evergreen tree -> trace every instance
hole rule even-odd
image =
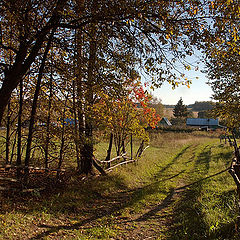
[[[183,103],[183,101],[181,97],[180,99],[176,105],[175,106],[173,112],[173,114],[176,118],[187,117],[188,113],[187,108]]]

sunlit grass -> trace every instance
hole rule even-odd
[[[218,175],[212,176],[227,168],[232,151],[230,148],[222,146],[218,144],[203,144],[196,153],[195,161],[188,183],[192,183],[191,184],[184,193],[184,196],[176,204],[175,209],[174,207],[175,215],[174,224],[169,239],[184,239],[184,236],[192,236],[187,239],[238,239],[234,232],[234,222],[237,216],[235,186],[233,181],[227,171]],[[204,179],[204,177],[214,176],[209,178]]]
[[[72,176],[67,185],[63,185],[60,189],[54,189],[52,193],[34,193],[30,196],[7,196],[1,197],[0,227],[0,239],[127,239],[141,233],[147,235],[150,231],[154,239],[232,239],[236,237],[234,230],[234,224],[236,217],[236,204],[235,185],[229,174],[225,172],[215,176],[215,174],[227,168],[232,157],[232,149],[219,143],[219,140],[208,134],[196,133],[164,133],[151,135],[152,141],[138,162],[116,168],[105,177],[95,177],[82,181],[78,176]],[[96,145],[95,154],[99,160],[103,160],[106,156],[108,141],[102,141]],[[138,142],[134,142],[135,152],[138,147]],[[113,148],[112,157],[116,154]]]

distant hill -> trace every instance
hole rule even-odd
[[[197,101],[193,104],[186,105],[189,111],[193,112],[193,117],[197,118],[198,117],[198,113],[200,112],[207,113],[204,111],[207,111],[213,109],[215,103],[210,101],[205,101],[199,102]],[[176,105],[164,105],[164,116],[169,118],[170,120],[173,116],[173,110],[175,106]]]
[[[194,104],[191,104],[186,107],[191,108],[192,111],[205,111],[213,109],[214,105],[214,102],[209,101],[205,101],[201,102],[196,101]]]
[[[210,110],[214,107],[215,103],[211,101],[205,101],[199,102],[197,101],[193,104],[185,105],[188,107],[186,108],[191,108],[192,111],[205,111]],[[164,105],[164,108],[169,109],[170,107],[170,109],[175,107],[175,105]]]

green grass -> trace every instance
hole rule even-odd
[[[175,213],[176,215],[172,229],[172,233],[168,239],[184,239],[184,236],[188,235],[188,239],[237,239],[237,236],[234,236],[234,221],[236,218],[237,211],[236,204],[235,187],[232,180],[227,172],[218,175],[201,181],[205,177],[213,175],[222,170],[225,169],[231,155],[231,151],[228,149],[224,149],[219,145],[204,144],[196,153],[195,160],[192,173],[189,179],[189,183],[193,183],[195,181],[196,183],[188,187],[183,196],[177,203],[175,207]]]
[[[230,175],[226,172],[217,174],[229,166],[232,156],[232,148],[219,144],[219,140],[210,135],[191,133],[151,134],[151,145],[144,153],[141,159],[135,164],[131,164],[117,168],[107,176],[82,180],[75,175],[65,184],[49,193],[35,193],[31,195],[1,195],[0,226],[0,239],[146,239],[150,237],[157,239],[237,239],[234,227],[237,214],[235,185]],[[99,159],[104,159],[108,145],[107,142],[101,142],[96,147],[96,154]],[[137,143],[133,147],[137,149]]]

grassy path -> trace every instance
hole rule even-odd
[[[109,239],[190,239],[238,239],[234,234],[234,223],[236,207],[235,200],[235,185],[227,172],[217,174],[227,168],[231,159],[231,149],[221,145],[215,140],[204,139],[200,141],[189,141],[174,148],[170,145],[166,147],[150,147],[148,151],[138,165],[119,169],[110,176],[83,182],[75,180],[70,186],[66,186],[64,190],[49,194],[37,195],[29,197],[23,196],[1,198],[0,227],[0,239]]]

